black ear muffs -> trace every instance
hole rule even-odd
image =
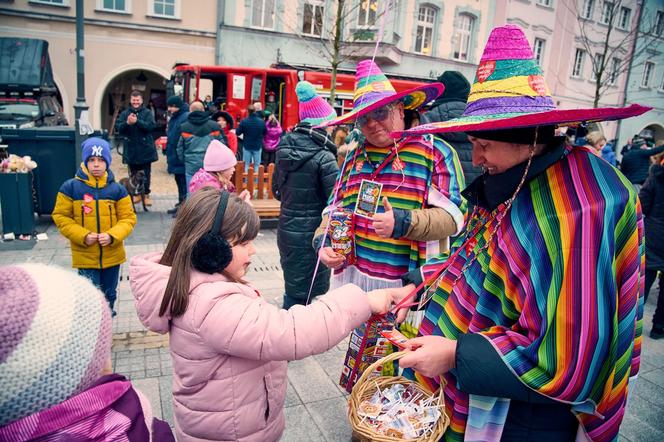
[[[229,193],[225,191],[221,191],[219,204],[216,213],[212,229],[201,237],[194,246],[191,257],[192,265],[196,270],[210,274],[218,273],[222,271],[229,265],[232,260],[233,255],[231,245],[224,239],[220,233],[220,229],[229,198]]]

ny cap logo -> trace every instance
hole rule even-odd
[[[92,146],[92,151],[91,156],[103,156],[103,148],[100,146],[95,146]]]

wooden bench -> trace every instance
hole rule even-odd
[[[248,172],[244,173],[244,161],[239,161],[236,166],[233,178],[233,182],[236,188],[238,194],[247,189],[251,196],[251,201],[256,211],[261,219],[278,218],[280,213],[280,201],[275,199],[272,190],[272,177],[274,170],[274,164],[270,163],[266,168],[261,164],[257,174],[251,166]]]

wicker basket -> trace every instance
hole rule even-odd
[[[357,414],[357,410],[362,402],[371,398],[378,387],[382,390],[394,384],[412,385],[424,395],[431,396],[428,392],[417,383],[402,376],[382,376],[369,378],[370,374],[380,365],[399,359],[408,352],[395,352],[384,357],[370,365],[364,372],[355,385],[349,397],[349,418],[353,431],[353,441],[364,442],[434,442],[438,441],[449,425],[450,421],[444,410],[443,387],[444,383],[441,378],[441,387],[438,392],[438,399],[441,415],[433,431],[428,438],[412,439],[401,439],[384,435],[376,432],[373,428],[363,421],[362,417]]]

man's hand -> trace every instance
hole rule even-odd
[[[405,344],[406,348],[411,350],[399,360],[399,366],[403,368],[411,367],[420,373],[428,377],[434,377],[446,373],[455,367],[456,347],[457,341],[438,336],[423,336],[408,340]]]
[[[98,234],[94,232],[90,232],[85,236],[84,243],[88,246],[90,246],[96,243],[98,239]]]
[[[337,253],[330,247],[322,247],[319,252],[319,256],[323,264],[332,269],[337,269],[341,267],[344,263],[345,259],[343,255]]]
[[[132,125],[136,123],[138,119],[136,114],[132,112],[132,113],[129,114],[127,118],[127,124]]]
[[[98,241],[100,245],[105,246],[109,245],[112,241],[112,237],[107,233],[101,233],[99,234],[98,235]]]
[[[383,197],[383,206],[385,210],[384,213],[378,213],[373,216],[373,227],[377,235],[383,238],[388,238],[392,235],[394,228],[395,220],[392,206],[389,202],[387,197]]]

